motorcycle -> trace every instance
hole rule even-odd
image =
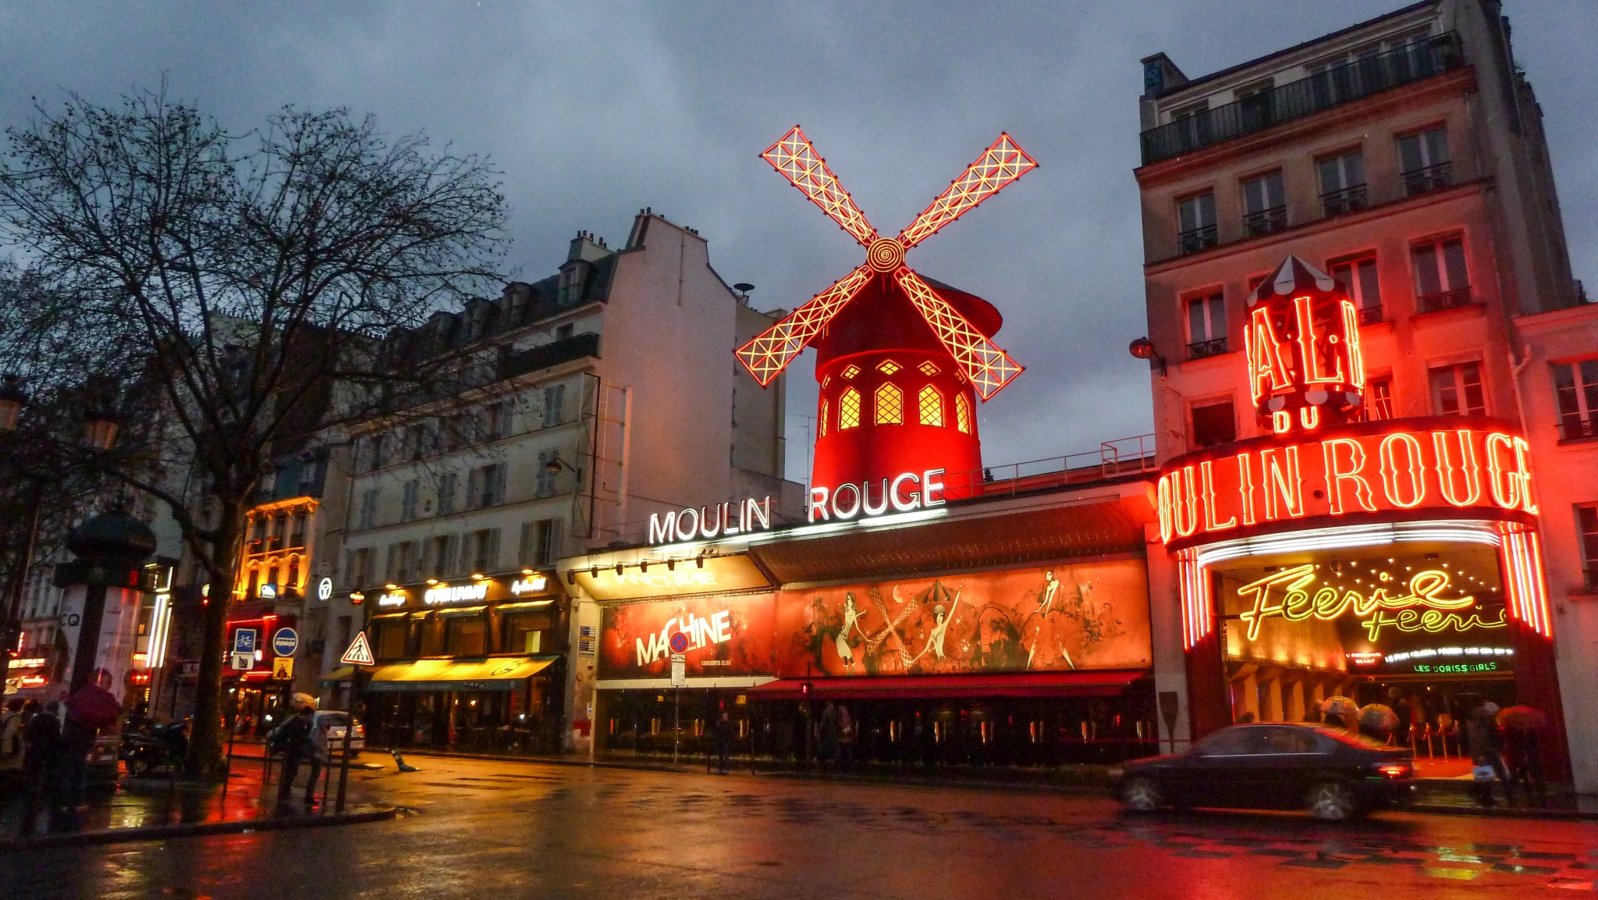
[[[143,777],[159,769],[177,769],[183,762],[187,747],[187,723],[179,721],[162,725],[147,724],[135,729],[125,730],[122,736],[118,757],[126,766],[130,777]]]

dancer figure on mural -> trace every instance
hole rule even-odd
[[[1077,668],[1066,645],[1071,632],[1065,612],[1053,604],[1061,584],[1051,570],[1044,570],[1044,586],[1039,592],[1039,605],[1024,624],[1022,642],[1028,649],[1026,669],[1056,669],[1056,661],[1063,661],[1067,668]],[[1078,605],[1083,601],[1079,592]]]
[[[845,594],[841,625],[835,639],[836,650],[844,664],[846,673],[850,671],[855,662],[850,632],[858,633],[863,640],[870,639],[859,623],[864,611],[858,609],[854,595],[850,592]]]
[[[942,603],[934,605],[933,610],[934,625],[929,631],[927,641],[919,653],[903,661],[907,670],[930,651],[934,654],[935,665],[946,660],[946,654],[944,644],[948,628],[953,616],[954,610],[958,605],[964,584],[955,591],[950,607],[946,611]]]

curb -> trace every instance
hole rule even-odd
[[[399,807],[388,807],[382,809],[302,817],[292,816],[167,825],[45,835],[0,841],[0,853],[68,846],[85,846],[266,831],[328,827],[392,820],[399,815]]]

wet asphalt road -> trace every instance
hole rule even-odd
[[[422,771],[400,775],[391,768],[358,776],[361,797],[401,804],[416,811],[393,822],[93,847],[62,847],[0,857],[0,898],[95,897],[670,897],[719,898],[1174,897],[1520,896],[1593,890],[1598,871],[1598,824],[1389,814],[1355,825],[1328,826],[1295,815],[1193,812],[1148,819],[1123,816],[1108,799],[1012,790],[910,787],[770,775],[645,771],[413,757]]]

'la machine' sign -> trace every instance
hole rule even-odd
[[[831,487],[818,485],[811,489],[806,518],[811,523],[851,521],[858,518],[879,516],[891,512],[907,512],[939,506],[945,502],[944,469],[939,468],[918,472],[907,472],[873,482],[847,483]],[[772,497],[651,514],[647,543],[651,545],[711,539],[770,529]]]

